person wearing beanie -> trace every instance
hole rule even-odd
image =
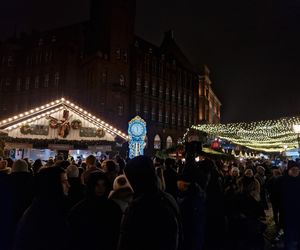
[[[12,220],[11,207],[11,203],[9,202],[11,198],[9,175],[11,168],[7,167],[8,163],[6,160],[1,160],[0,163],[0,233],[0,249],[2,249],[6,250],[11,248],[11,244],[12,242],[11,237],[12,231],[11,222],[12,224],[11,218]]]
[[[202,249],[204,242],[205,215],[205,193],[200,187],[194,179],[189,173],[185,173],[179,177],[177,183],[179,191],[178,200],[179,205],[181,213],[183,230],[183,245],[182,249],[189,250]]]
[[[128,181],[125,175],[119,175],[114,181],[113,185],[113,189],[110,193],[109,195],[109,199],[110,199],[117,203],[120,207],[123,213],[124,213],[129,204],[133,199],[133,190]]]
[[[293,161],[289,161],[287,167],[287,171],[286,175],[279,177],[277,184],[279,185],[278,190],[280,190],[280,213],[282,213],[283,217],[284,238],[285,244],[286,249],[300,249],[300,227],[299,229],[300,221],[300,217],[299,213],[300,209],[300,201],[299,197],[300,189],[300,169],[298,164]]]
[[[90,173],[86,185],[87,190],[86,197],[73,207],[70,213],[69,220],[72,231],[72,249],[77,250],[96,250],[100,249],[105,250],[116,250],[119,236],[120,226],[122,216],[122,212],[119,206],[113,201],[108,199],[108,191],[109,181],[106,175],[103,171],[95,171]]]
[[[85,186],[83,185],[79,176],[79,170],[77,166],[75,165],[69,165],[66,170],[67,175],[69,184],[70,184],[70,188],[68,194],[67,201],[68,199],[68,204],[69,210],[81,200],[84,198],[85,188]]]
[[[134,200],[129,204],[122,221],[119,245],[118,250],[154,250],[176,250],[181,247],[182,239],[182,229],[179,209],[173,197],[159,189],[158,182],[153,163],[151,159],[145,156],[138,156],[129,161],[124,170],[126,176],[134,192]]]

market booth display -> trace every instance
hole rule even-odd
[[[63,98],[52,102],[0,121],[0,130],[6,132],[6,135],[1,139],[5,141],[5,150],[9,151],[11,157],[15,159],[26,157],[33,160],[39,158],[46,161],[49,157],[53,157],[59,152],[66,152],[74,157],[84,157],[89,154],[101,155],[114,150],[116,146],[121,145],[128,140],[128,136],[124,133],[106,122],[73,103]]]

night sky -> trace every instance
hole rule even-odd
[[[174,29],[176,42],[195,65],[207,64],[210,69],[213,88],[222,103],[222,122],[252,121],[254,120],[271,119],[300,114],[300,4],[300,0],[228,0],[224,1],[208,0],[137,0],[136,34],[157,45],[161,43],[164,31]],[[2,0],[0,4],[0,38],[2,39],[12,34],[14,30],[18,32],[32,30],[33,28],[42,30],[87,20],[89,16],[89,0]]]

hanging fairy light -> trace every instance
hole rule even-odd
[[[300,124],[300,117],[292,117],[290,118],[284,118],[276,120],[268,120],[256,122],[246,123],[213,124],[205,124],[193,125],[192,128],[193,129],[207,133],[213,135],[231,142],[240,145],[256,150],[274,152],[278,152],[282,151],[284,147],[287,147],[287,150],[294,148],[298,145],[297,136],[293,129],[295,126]]]

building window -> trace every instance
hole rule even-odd
[[[186,97],[186,93],[184,93],[184,95],[183,100],[185,106],[186,104],[187,98]]]
[[[56,72],[54,78],[54,83],[55,87],[58,87],[59,86],[59,82],[60,78],[59,72]]]
[[[39,76],[36,76],[35,79],[35,85],[34,83],[35,89],[39,88]]]
[[[172,89],[172,98],[173,102],[175,102],[176,94],[175,93],[175,89]]]
[[[169,87],[167,85],[166,90],[166,101],[170,100],[169,99]]]
[[[166,147],[167,149],[172,147],[173,144],[173,140],[171,136],[168,136],[166,140]]]
[[[179,126],[183,125],[181,123],[181,113],[178,113],[177,120],[178,126]]]
[[[192,107],[192,98],[193,97],[189,96],[189,107]]]
[[[161,84],[159,87],[159,98],[162,98],[163,96],[163,87]]]
[[[14,57],[10,56],[8,58],[8,67],[9,67],[13,66],[13,58]]]
[[[159,135],[155,135],[154,140],[154,149],[160,150],[161,148],[161,139]]]
[[[159,110],[159,119],[158,120],[159,122],[163,122],[163,118],[162,109],[161,107]]]
[[[165,123],[168,124],[169,122],[169,111],[166,111],[165,114]]]
[[[125,78],[123,74],[121,74],[120,77],[120,86],[125,86]]]
[[[146,79],[144,85],[144,90],[145,94],[148,94],[149,92],[149,83]]]
[[[6,78],[5,85],[5,86],[9,87],[7,86],[10,86],[10,78]]]
[[[128,54],[126,50],[123,54],[123,59],[126,64],[128,61]]]
[[[153,105],[151,112],[151,120],[154,121],[156,120],[156,115],[155,108]]]
[[[156,96],[156,85],[153,81],[152,84],[152,96]]]
[[[144,103],[144,117],[147,118],[148,116],[148,104],[146,103]]]
[[[192,114],[190,112],[189,117],[188,121],[189,119],[189,126],[193,125],[192,124]]]
[[[178,94],[178,104],[181,104],[181,91],[179,89]]]
[[[137,77],[136,84],[136,89],[139,93],[141,90],[141,81],[140,77]]]
[[[188,125],[186,124],[187,120],[186,114],[184,114],[183,117],[183,126],[184,126]]]
[[[19,91],[21,90],[21,78],[19,78],[17,79],[16,90]]]
[[[118,108],[118,114],[119,116],[123,116],[124,112],[124,105],[123,104],[119,104],[117,110]]]
[[[121,51],[122,50],[118,49],[116,51],[116,57],[119,61],[121,58]]]
[[[49,74],[48,72],[45,76],[44,81],[44,87],[47,88],[48,88],[49,84]]]
[[[26,77],[25,85],[25,89],[28,90],[30,87],[30,77]]]
[[[136,102],[135,109],[136,113],[139,114],[140,112],[140,102]]]
[[[174,124],[175,126],[175,113],[172,113],[172,119],[171,117],[172,121],[171,120],[173,126]]]

